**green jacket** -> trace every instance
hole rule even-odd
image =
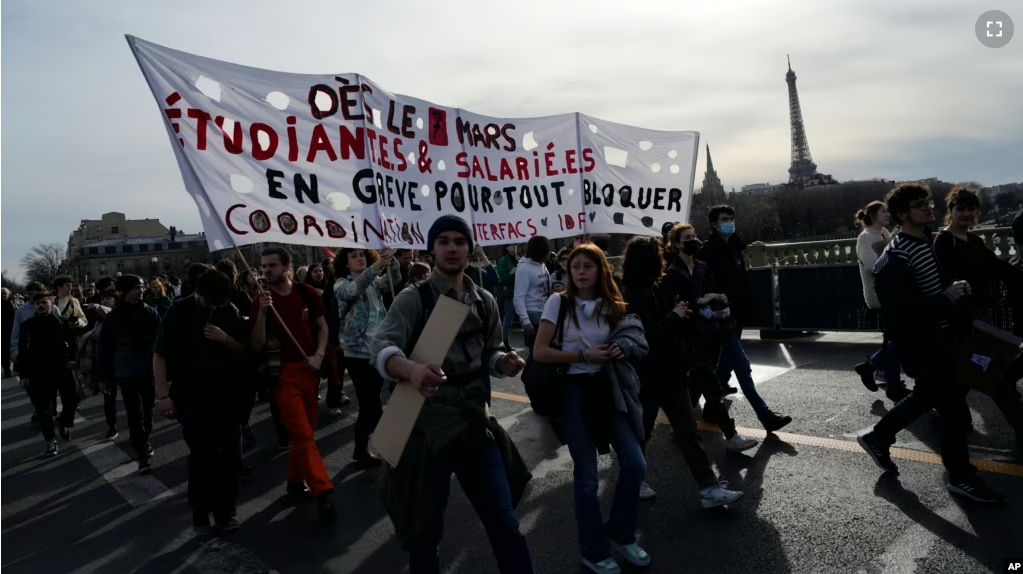
[[[485,448],[495,440],[502,455],[511,492],[513,506],[517,506],[532,475],[510,437],[496,419],[488,416],[481,402],[468,398],[459,408],[428,402],[421,411],[397,469],[383,464],[378,489],[403,549],[407,550],[435,526],[436,509],[434,496],[433,461],[443,450],[455,449],[448,456],[458,457],[465,453]],[[482,398],[484,389],[481,383],[473,383],[466,389]]]
[[[515,276],[512,271],[517,267],[517,260],[506,254],[499,259],[497,266],[499,281],[498,286],[507,288],[506,297],[511,299],[514,295]]]

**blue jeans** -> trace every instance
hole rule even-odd
[[[886,337],[882,347],[870,357],[870,362],[877,368],[882,370],[886,382],[889,390],[897,388],[905,388],[905,383],[901,378],[901,372],[900,363],[894,347],[894,342],[890,340]]]
[[[538,311],[536,312],[527,312],[530,322],[533,325],[534,329],[538,331],[540,324],[542,315],[542,311]],[[533,340],[526,342],[528,346],[530,354],[532,354],[535,343],[535,335]]]
[[[495,442],[476,452],[466,452],[459,448],[445,449],[434,461],[434,502],[436,510],[435,525],[429,536],[414,544],[410,550],[409,574],[439,574],[439,543],[443,535],[444,517],[450,491],[450,479],[452,472],[456,475],[462,488],[478,515],[488,535],[501,574],[531,574],[533,570],[532,560],[524,537],[519,530],[519,521],[511,500],[511,494],[502,457]]]
[[[584,384],[597,383],[597,378],[584,375],[571,375],[565,386],[560,424],[574,463],[574,504],[582,558],[595,563],[610,557],[608,537],[621,544],[634,544],[639,500],[639,488],[645,476],[646,462],[637,437],[624,413],[608,410],[605,423],[610,425],[610,442],[619,461],[619,476],[608,521],[604,524],[597,494],[599,484],[596,447],[585,426],[581,408]]]
[[[737,333],[733,330],[729,330],[722,339],[719,360],[716,372],[720,384],[725,385],[729,380],[733,370],[743,393],[758,417],[767,413],[769,409],[767,404],[756,390],[755,384],[752,378],[750,362],[744,351]]]
[[[513,322],[516,315],[512,296],[505,299],[503,307],[503,315],[502,322],[504,342],[510,344],[510,336]]]

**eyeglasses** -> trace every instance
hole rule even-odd
[[[932,200],[920,200],[909,203],[909,209],[933,210],[935,206],[935,202]]]

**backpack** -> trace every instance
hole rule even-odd
[[[557,416],[560,412],[563,383],[569,369],[569,364],[548,364],[535,361],[532,351],[527,359],[521,378],[532,409],[537,415],[551,417]],[[559,310],[555,330],[550,346],[558,350],[562,349],[565,323],[569,306],[564,295],[559,295],[560,299]]]
[[[422,306],[422,310],[416,321],[411,338],[403,351],[406,357],[410,357],[427,322],[429,317],[436,305],[436,298],[429,282],[423,282],[416,286]],[[456,337],[456,341],[460,343],[467,358],[471,362],[471,358],[464,341],[474,337],[483,336],[485,341],[487,335],[485,327],[490,324],[490,318],[489,308],[481,297],[474,305],[476,309],[477,314],[481,319],[483,327],[464,333],[459,333]],[[486,369],[486,364],[481,368]]]

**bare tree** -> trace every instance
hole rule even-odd
[[[2,273],[2,287],[7,288],[12,293],[23,293],[23,286],[10,278],[9,273],[5,268]]]
[[[22,259],[21,263],[26,272],[27,281],[38,281],[49,287],[55,278],[67,271],[66,246],[59,243],[49,243],[34,245]]]

